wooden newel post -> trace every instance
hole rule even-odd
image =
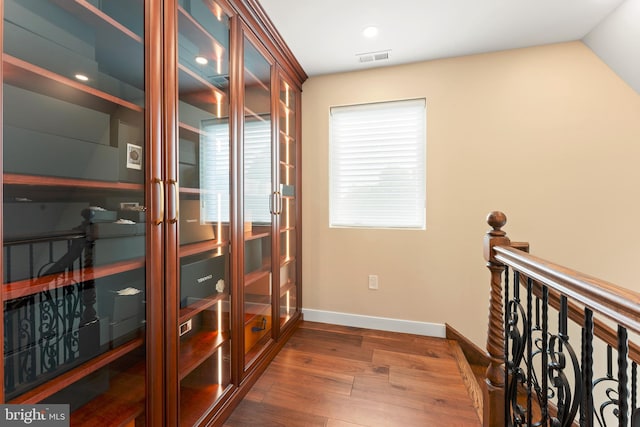
[[[486,375],[486,387],[483,392],[483,426],[488,427],[505,426],[504,416],[505,412],[504,391],[505,385],[504,362],[504,326],[502,292],[502,275],[506,267],[495,259],[494,246],[510,246],[510,241],[505,232],[501,229],[507,222],[506,214],[495,210],[488,215],[487,223],[493,228],[486,233],[484,240],[484,256],[491,274],[491,285],[487,342],[486,346],[490,360]]]

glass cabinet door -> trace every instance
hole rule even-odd
[[[279,189],[278,196],[280,200],[278,204],[280,249],[279,260],[279,319],[281,327],[294,318],[298,310],[298,292],[297,265],[300,261],[296,251],[298,231],[296,220],[297,216],[297,139],[296,126],[299,91],[295,89],[284,79],[280,77],[279,84],[279,120],[278,127],[279,149]]]
[[[180,282],[179,287],[179,352],[178,365],[180,425],[195,425],[212,409],[231,383],[231,349],[230,318],[231,314],[230,239],[230,133],[229,110],[229,57],[230,23],[229,17],[218,4],[210,0],[180,0],[178,8],[178,167],[179,199],[178,221]]]
[[[3,401],[9,403],[69,404],[72,425],[144,425],[146,396],[145,307],[147,291],[146,273],[145,140],[145,65],[144,2],[4,0],[3,43],[3,264]]]
[[[243,136],[243,166],[244,246],[244,345],[245,365],[250,364],[271,339],[272,319],[272,223],[275,199],[272,189],[272,158],[271,65],[246,36],[243,47],[244,61],[244,113]]]

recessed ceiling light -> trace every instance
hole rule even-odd
[[[201,65],[206,65],[208,62],[207,58],[206,58],[202,56],[196,56],[195,59],[196,63],[200,64]]]
[[[365,28],[362,33],[365,37],[370,38],[371,38],[375,37],[378,33],[378,28],[374,26],[370,26],[366,28]]]
[[[88,76],[87,76],[83,74],[78,73],[77,75],[76,73],[74,77],[78,80],[85,82],[89,80]]]

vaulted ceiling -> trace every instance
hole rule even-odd
[[[582,40],[626,1],[621,0],[395,0],[259,0],[261,4],[309,76],[449,57],[578,40]],[[380,52],[382,60],[361,62],[360,55]],[[361,32],[370,25],[378,28],[378,34],[372,37],[365,37]],[[627,0],[627,3],[640,4],[640,0]]]

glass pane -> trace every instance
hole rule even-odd
[[[246,38],[244,44],[244,150],[243,154],[244,170],[244,307],[244,340],[245,364],[250,363],[271,337],[271,306],[272,284],[271,259],[272,225],[272,185],[271,94],[270,64]]]
[[[39,396],[38,403],[70,404],[72,425],[145,424],[145,295],[145,247],[146,217],[144,186],[144,1],[116,2],[78,2],[5,0],[4,5],[3,100],[3,232],[4,366],[5,401],[23,400],[26,392]]]
[[[296,243],[297,232],[296,225],[296,129],[296,106],[297,92],[293,90],[285,80],[281,79],[280,84],[279,104],[280,108],[279,114],[280,162],[280,195],[282,200],[280,215],[280,283],[280,324],[283,325],[290,320],[297,310],[297,291],[298,285],[296,277],[296,264],[301,260],[297,260]]]
[[[178,151],[179,175],[180,306],[178,332],[180,336],[179,362],[180,398],[180,425],[193,425],[209,411],[230,385],[231,371],[231,352],[230,317],[231,284],[229,246],[230,196],[229,69],[229,18],[216,3],[206,0],[180,0],[178,8],[179,147]]]

